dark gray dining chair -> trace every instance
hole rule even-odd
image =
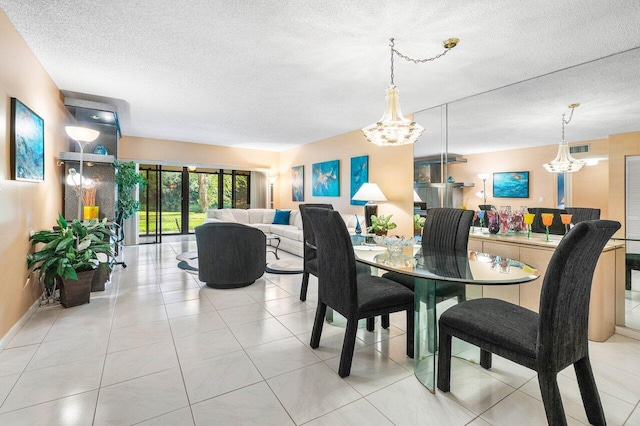
[[[451,208],[431,208],[427,212],[422,238],[422,253],[436,252],[442,250],[449,252],[454,251],[466,255],[470,230],[474,215],[474,211]],[[435,291],[436,303],[456,296],[460,302],[465,300],[465,285],[453,283],[438,283]],[[397,281],[414,291],[414,279],[409,276],[394,272],[388,272],[383,277]]]
[[[332,204],[300,204],[299,208],[303,224],[303,251],[303,271],[302,284],[300,292],[300,300],[305,302],[307,294],[309,278],[310,274],[318,277],[318,264],[316,251],[313,247],[315,244],[315,236],[312,227],[306,214],[306,208],[318,208],[330,210],[334,210]]]
[[[567,213],[572,215],[571,223],[576,224],[583,221],[592,220],[596,220],[600,219],[601,210],[596,208],[572,207],[567,207],[566,209]]]
[[[331,307],[347,319],[347,323],[338,373],[342,377],[349,376],[351,368],[358,324],[358,320],[406,310],[407,332],[406,354],[412,358],[414,350],[414,293],[400,284],[381,277],[364,274],[357,274],[355,257],[349,233],[343,220],[338,212],[325,209],[309,208],[305,212],[314,230],[316,241],[318,265],[318,302],[310,345],[314,349],[319,346],[327,307]]]
[[[445,392],[450,392],[451,354],[452,337],[456,337],[481,348],[480,364],[487,369],[491,368],[491,358],[494,353],[536,371],[545,409],[547,420],[550,425],[567,425],[557,381],[557,373],[573,363],[588,420],[593,424],[602,425],[606,423],[589,359],[588,342],[588,320],[591,285],[597,261],[607,241],[620,227],[620,222],[602,220],[581,222],[571,229],[558,245],[548,265],[541,292],[539,314],[522,307],[500,300],[489,298],[476,299],[457,304],[444,312],[439,319],[439,351],[437,388]]]

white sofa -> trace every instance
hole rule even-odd
[[[268,234],[273,234],[280,237],[280,241],[279,250],[283,250],[298,256],[303,257],[303,226],[301,216],[299,210],[291,210],[290,217],[288,225],[274,224],[272,223],[275,216],[275,209],[208,209],[205,222],[231,222],[240,223],[257,228]],[[350,232],[354,232],[356,225],[356,215],[352,214],[341,214]],[[358,216],[363,232],[365,232],[364,217],[359,215]]]

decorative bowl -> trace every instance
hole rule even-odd
[[[403,247],[412,246],[416,243],[414,238],[410,238],[394,236],[375,236],[374,239],[377,243],[384,246],[388,249],[390,254],[401,254],[403,250]]]

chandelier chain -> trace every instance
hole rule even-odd
[[[565,115],[567,114],[562,114],[562,139],[564,142],[565,138],[565,125],[568,125],[571,121],[574,111],[575,107],[571,107],[571,111],[570,116],[568,120],[565,120]]]
[[[400,58],[404,59],[409,62],[412,62],[417,64],[422,63],[433,61],[445,55],[449,51],[456,45],[455,43],[446,48],[443,52],[433,57],[429,58],[419,59],[415,59],[403,54],[397,50],[394,46],[394,38],[389,38],[390,53],[391,75],[391,85],[394,85],[394,53],[398,55]],[[457,44],[458,39],[455,39]]]

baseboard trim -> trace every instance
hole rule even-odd
[[[0,351],[2,351],[5,347],[13,338],[22,327],[31,317],[36,311],[40,305],[40,298],[37,298],[31,306],[20,319],[0,340]]]
[[[616,326],[615,329],[615,333],[620,335],[638,340],[640,340],[640,331],[633,329],[625,327],[620,326]]]

